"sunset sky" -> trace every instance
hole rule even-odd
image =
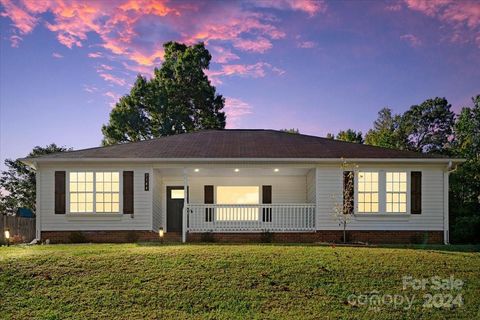
[[[411,105],[436,96],[447,97],[456,112],[464,105],[470,105],[470,98],[480,92],[480,1],[425,0],[371,1],[310,1],[306,0],[224,1],[135,1],[131,0],[85,1],[51,0],[24,1],[0,0],[1,51],[0,56],[0,149],[2,168],[4,159],[24,156],[36,145],[43,146],[52,142],[77,149],[99,145],[102,137],[100,127],[108,121],[108,115],[115,101],[128,91],[138,72],[148,76],[162,61],[162,43],[172,40],[192,44],[203,40],[214,57],[208,75],[218,92],[226,97],[227,128],[298,128],[303,133],[323,136],[327,133],[352,128],[367,132],[381,107],[389,106],[396,112],[403,112]]]

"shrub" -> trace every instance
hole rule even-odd
[[[268,231],[265,231],[261,233],[260,240],[263,243],[271,243],[273,240],[273,233],[272,233]]]
[[[72,243],[86,243],[87,241],[86,237],[85,236],[82,232],[76,231],[72,232],[71,232],[69,236],[69,241]]]
[[[201,242],[215,242],[215,240],[212,233],[210,232],[206,232],[201,234]]]

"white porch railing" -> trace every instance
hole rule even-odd
[[[187,204],[187,230],[190,232],[266,232],[310,231],[315,230],[315,204],[268,204],[246,205]]]

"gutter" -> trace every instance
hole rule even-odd
[[[188,162],[256,162],[281,163],[289,162],[298,163],[335,163],[352,162],[375,163],[379,162],[388,163],[431,163],[446,164],[454,162],[457,163],[461,163],[466,161],[466,159],[432,158],[46,158],[42,159],[28,158],[21,158],[20,161],[34,168],[36,167],[37,162],[47,163],[74,162],[78,163],[87,162],[113,162],[117,163],[126,162],[142,163],[163,162],[179,162],[183,163]]]

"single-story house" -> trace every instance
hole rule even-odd
[[[268,239],[273,241],[300,242],[341,241],[343,234],[342,214],[348,214],[346,227],[349,240],[373,243],[448,243],[449,231],[448,196],[449,174],[461,160],[439,156],[351,143],[319,137],[272,130],[206,130],[136,142],[52,154],[21,160],[37,170],[37,238],[54,242],[68,242],[80,234],[88,242],[117,242],[158,240],[161,232],[167,239],[187,242],[204,240],[241,242]]]

